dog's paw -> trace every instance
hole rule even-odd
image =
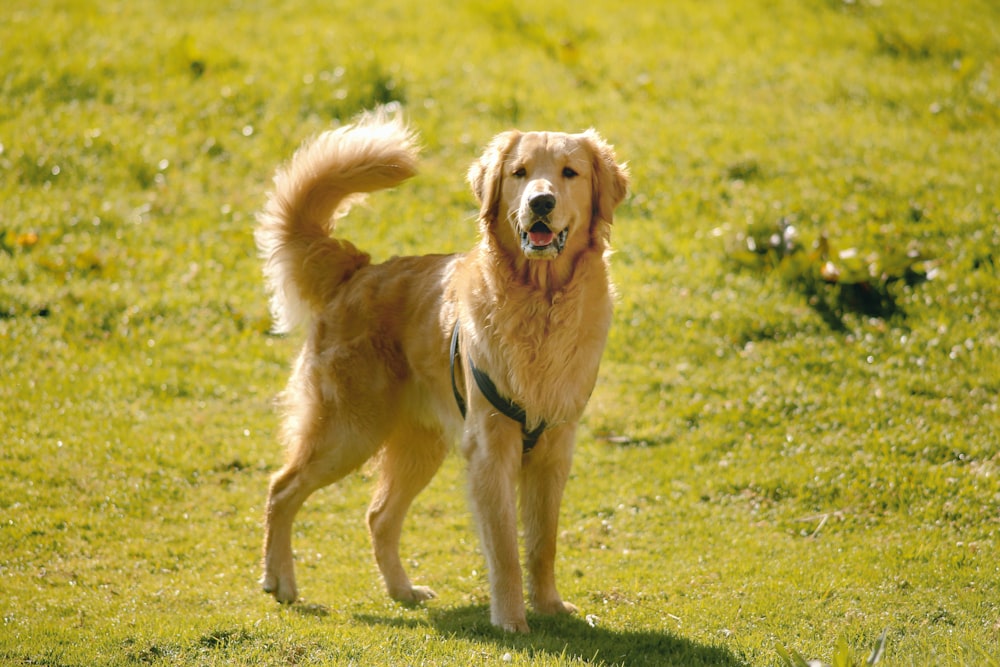
[[[415,602],[421,602],[436,598],[437,596],[435,592],[431,588],[424,586],[415,586],[411,588],[412,600]]]
[[[553,615],[564,614],[575,614],[579,613],[579,609],[571,603],[563,601],[557,598],[547,602],[535,601],[532,605],[536,612],[543,614]]]
[[[293,603],[297,598],[297,590],[295,584],[286,582],[282,583],[278,577],[273,575],[265,575],[260,581],[263,591],[273,596],[279,603],[286,604]]]
[[[493,625],[500,628],[506,632],[515,633],[526,634],[530,632],[526,619],[522,618],[523,619],[505,620],[492,620]]]
[[[411,586],[405,589],[390,591],[390,596],[397,601],[410,604],[418,604],[437,597],[436,593],[429,587],[421,586]]]

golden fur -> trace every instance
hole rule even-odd
[[[393,186],[416,173],[415,137],[400,120],[378,111],[305,144],[278,174],[256,233],[272,295],[272,308],[279,331],[308,321],[308,335],[283,396],[286,463],[271,479],[266,512],[263,588],[284,603],[297,598],[291,543],[292,524],[297,511],[313,491],[338,480],[378,453],[380,478],[367,514],[374,554],[389,594],[398,601],[419,602],[435,596],[429,588],[412,585],[397,554],[403,519],[412,501],[436,472],[456,436],[468,463],[469,490],[488,564],[492,623],[510,631],[527,631],[517,532],[518,486],[524,534],[528,591],[533,608],[542,613],[575,612],[557,593],[554,572],[558,511],[571,460],[576,427],[595,382],[611,318],[611,296],[606,261],[613,210],[625,196],[628,175],[609,147],[593,130],[579,134],[506,132],[494,138],[467,177],[480,203],[478,245],[465,254],[394,258],[378,265],[347,241],[331,238],[335,222],[361,194]],[[497,412],[476,387],[465,358],[492,377],[500,393],[524,407],[529,425],[545,421],[547,428],[532,452],[522,453],[521,425]],[[449,344],[456,321],[461,328],[457,383],[470,408],[463,422],[454,398],[449,370]]]

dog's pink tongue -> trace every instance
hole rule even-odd
[[[528,234],[529,239],[534,246],[541,247],[551,244],[555,236],[550,230],[545,230],[543,231],[529,231]]]

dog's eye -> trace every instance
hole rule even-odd
[[[526,175],[526,169],[523,167],[519,167],[513,172],[513,176],[517,178],[524,178]]]
[[[578,176],[578,172],[573,169],[569,167],[565,167],[562,171],[563,177],[570,179]]]

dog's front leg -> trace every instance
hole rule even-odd
[[[576,424],[558,426],[547,432],[535,448],[525,459],[521,474],[521,511],[523,517],[529,593],[532,606],[538,612],[547,614],[576,613],[577,607],[561,599],[555,584],[555,561],[559,511],[564,488],[570,471]]]
[[[478,522],[482,545],[487,561],[491,597],[490,602],[492,624],[510,632],[528,632],[517,538],[517,513],[516,488],[521,459],[520,427],[500,415],[490,415],[481,420],[479,432],[467,431],[464,449],[467,456],[471,499]]]

